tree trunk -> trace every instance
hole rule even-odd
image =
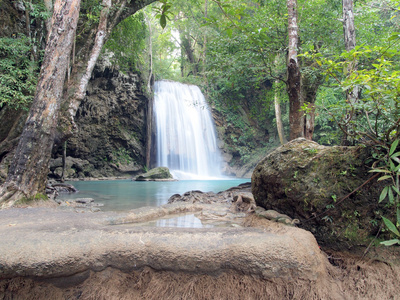
[[[63,106],[60,118],[59,130],[61,135],[58,139],[64,140],[73,135],[76,129],[74,118],[82,100],[85,98],[87,86],[93,70],[103,45],[107,40],[113,28],[121,21],[147,5],[156,1],[154,0],[137,1],[131,0],[119,0],[115,1],[107,0],[103,0],[102,3],[103,8],[100,14],[99,23],[97,28],[93,28],[81,34],[83,42],[76,46],[76,62],[72,65],[71,78],[67,85],[63,98]],[[85,28],[78,28],[83,32]]]
[[[301,110],[302,103],[301,102],[301,75],[297,56],[298,42],[299,38],[298,36],[297,13],[297,0],[287,0],[288,14],[288,23],[289,43],[287,73],[288,77],[287,86],[290,107],[289,112],[290,136],[290,140],[304,136],[304,122],[303,113]]]
[[[274,99],[275,109],[275,113],[277,128],[279,138],[281,145],[285,144],[287,141],[285,137],[283,125],[281,115],[281,109],[277,94],[276,90],[275,93]]]
[[[6,182],[0,188],[0,202],[2,207],[7,207],[12,205],[18,200],[22,198],[32,199],[39,193],[44,193],[46,178],[49,171],[49,162],[54,141],[58,118],[58,113],[62,96],[64,82],[73,41],[73,37],[76,29],[79,16],[80,0],[57,0],[55,4],[52,22],[53,26],[46,46],[44,58],[34,99],[12,163],[9,170]]]
[[[156,0],[104,0],[98,28],[87,28],[84,21],[78,23],[80,0],[57,0],[54,6],[52,23],[52,30],[49,35],[44,59],[36,93],[32,107],[18,146],[5,183],[0,188],[0,207],[8,207],[21,198],[33,198],[36,194],[44,192],[49,162],[56,132],[60,135],[56,139],[63,141],[74,133],[74,117],[81,101],[85,96],[88,82],[102,46],[113,28],[121,21]],[[79,24],[80,42],[76,46],[76,57],[69,82],[65,84],[65,77],[77,24]],[[103,21],[105,15],[108,19],[110,25]],[[108,10],[112,2],[115,9]],[[105,23],[107,31],[101,30]],[[60,117],[58,115],[61,105]],[[56,131],[57,121],[59,126]]]
[[[44,0],[44,4],[48,12],[51,13],[53,12],[53,5],[52,0]],[[45,21],[45,24],[47,32],[47,36],[48,36],[51,31],[51,26],[52,26],[51,22],[51,18],[50,18]],[[47,37],[46,39],[47,42]]]
[[[189,73],[190,75],[190,71],[194,76],[197,76],[199,70],[198,69],[198,64],[196,59],[195,58],[194,52],[192,47],[191,40],[190,36],[185,32],[181,32],[180,36],[181,40],[181,44],[185,53],[189,64],[189,69],[190,69]]]
[[[302,103],[307,104],[307,112],[304,116],[304,137],[309,140],[312,140],[314,131],[315,121],[315,114],[316,106],[315,104],[317,95],[317,91],[323,79],[320,73],[314,73],[312,77],[306,72],[302,78],[301,93],[302,99]],[[305,59],[302,62],[303,65],[309,66],[312,62]]]
[[[315,103],[311,102],[310,102],[308,106],[309,111],[305,117],[305,138],[309,140],[312,140],[313,138],[314,129],[315,125],[315,112],[316,108]]]
[[[356,39],[354,21],[354,14],[353,10],[354,10],[353,0],[343,0],[342,2],[343,16],[343,22],[344,40],[346,51],[349,51],[355,48],[356,44]]]
[[[346,51],[350,51],[354,49],[356,45],[356,40],[354,20],[354,7],[353,0],[342,0],[343,18],[343,22],[344,42]],[[350,143],[348,134],[350,129],[348,125],[349,125],[354,115],[351,108],[347,113],[344,121],[345,125],[343,127],[345,132],[346,132],[342,142],[343,145],[347,145]],[[348,103],[352,106],[357,102],[358,96],[358,87],[354,87],[346,91],[346,98]],[[355,60],[347,67],[346,73],[348,74],[357,70],[357,61]]]
[[[278,134],[281,145],[287,143],[286,137],[285,137],[283,124],[281,114],[281,108],[280,103],[278,97],[278,91],[277,87],[279,83],[279,79],[276,79],[275,82],[274,96],[275,114],[277,129]],[[279,59],[279,55],[278,54],[275,58],[274,63],[276,68],[277,68]]]

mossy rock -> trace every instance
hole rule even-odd
[[[145,173],[138,176],[133,180],[137,181],[174,181],[174,179],[169,170],[167,167],[158,167],[152,169]]]
[[[302,138],[292,141],[278,148],[263,159],[256,167],[252,176],[252,191],[257,205],[283,213],[300,220],[300,226],[312,232],[321,244],[354,246],[352,245],[368,245],[371,237],[378,232],[381,222],[381,215],[390,215],[391,210],[387,209],[384,204],[378,204],[379,195],[383,187],[383,183],[372,180],[368,181],[373,175],[366,163],[370,156],[368,147],[327,147]]]

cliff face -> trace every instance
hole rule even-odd
[[[67,141],[66,150],[66,162],[65,177],[69,178],[133,176],[143,172],[146,168],[147,120],[147,112],[150,100],[143,91],[142,80],[139,75],[132,73],[125,74],[112,68],[105,60],[101,60],[97,65],[87,91],[87,96],[80,106],[76,117],[77,131],[75,135]],[[235,143],[233,137],[238,137],[242,134],[238,124],[229,123],[223,115],[215,110],[212,110],[214,120],[216,124],[219,138],[219,144],[224,162],[223,173],[230,176],[245,177],[250,178],[255,165],[265,154],[265,152],[253,154],[252,159],[244,163],[241,158],[240,150],[249,146],[245,143]],[[51,164],[51,170],[50,177],[60,179],[62,172],[62,155],[63,149],[59,148]],[[252,138],[257,141],[262,139],[257,131]]]
[[[146,119],[148,98],[143,94],[140,76],[132,73],[124,74],[101,63],[97,65],[87,91],[87,96],[79,108],[76,118],[77,130],[76,134],[67,141],[66,152],[66,177],[73,178],[93,177],[130,176],[142,172],[145,166],[146,146]],[[60,177],[62,164],[60,156],[63,150],[59,149],[55,159],[52,163],[50,176],[57,178]]]

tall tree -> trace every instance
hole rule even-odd
[[[8,174],[7,180],[1,188],[0,195],[1,202],[8,201],[1,206],[7,206],[24,197],[31,198],[45,189],[45,183],[49,168],[50,155],[54,142],[62,93],[74,36],[79,16],[80,0],[70,0],[66,1],[56,0],[54,7],[54,11],[52,19],[52,29],[47,42],[45,54],[33,103]]]
[[[356,37],[354,19],[354,5],[353,0],[342,0],[343,20],[343,24],[344,42],[346,51],[350,51],[354,49],[356,45]],[[343,138],[343,143],[347,144],[349,139],[348,134],[348,125],[354,117],[354,104],[356,103],[358,96],[358,86],[354,86],[346,90],[346,97],[347,101],[351,108],[346,114],[345,125],[345,130],[346,134]],[[357,61],[353,60],[352,64],[349,64],[346,72],[349,73],[355,72],[357,69]]]
[[[298,55],[299,32],[297,18],[297,0],[287,0],[288,16],[288,27],[289,45],[288,50],[287,79],[287,86],[290,108],[289,112],[290,134],[290,140],[304,136],[304,122],[303,113],[301,110],[302,103],[301,92],[301,74],[297,55]]]
[[[64,140],[74,132],[75,127],[74,118],[80,103],[85,95],[88,82],[101,49],[114,27],[121,21],[155,0],[102,0],[100,14],[95,18],[97,22],[92,23],[78,22],[80,0],[73,0],[63,1],[57,0],[54,6],[51,32],[46,47],[45,56],[33,104],[31,110],[5,182],[0,188],[0,207],[12,206],[16,201],[22,198],[33,198],[38,194],[44,194],[49,162],[56,135],[58,140]],[[66,72],[69,67],[73,70],[65,83]],[[74,50],[71,64],[70,55],[73,44]],[[77,26],[80,34],[75,36]],[[82,14],[86,19],[89,14]],[[77,43],[73,43],[75,37]]]

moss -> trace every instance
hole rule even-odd
[[[38,201],[45,201],[49,200],[47,196],[47,195],[41,193],[37,193],[35,196],[31,197],[24,197],[18,200],[15,204],[18,205],[24,205],[32,203]]]

